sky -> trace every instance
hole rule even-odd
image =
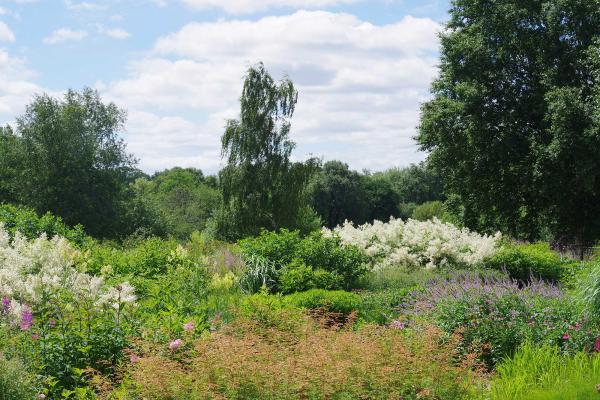
[[[418,162],[426,158],[413,140],[418,122],[420,104],[429,98],[429,87],[437,72],[439,48],[438,34],[447,18],[448,0],[188,0],[0,0],[0,125],[12,124],[36,94],[46,93],[61,98],[67,89],[82,90],[85,86],[97,89],[105,101],[110,101],[127,111],[128,118],[122,135],[128,145],[127,149],[139,159],[139,167],[148,173],[176,166],[201,168],[205,173],[216,173],[225,164],[220,155],[220,138],[227,120],[238,116],[240,95],[245,71],[260,60],[276,80],[288,75],[299,91],[299,99],[292,122],[291,139],[298,144],[292,156],[298,161],[311,157],[343,160],[353,169],[377,171]]]

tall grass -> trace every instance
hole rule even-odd
[[[495,400],[544,400],[575,399],[579,400],[596,399],[600,397],[596,385],[600,383],[600,355],[592,355],[584,353],[578,353],[574,356],[568,356],[559,353],[557,348],[549,346],[535,347],[527,343],[511,359],[507,359],[497,366],[497,375],[492,381],[489,394],[483,396],[484,399]]]

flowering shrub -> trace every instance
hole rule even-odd
[[[48,390],[59,395],[63,389],[75,387],[83,382],[80,370],[90,367],[100,370],[110,369],[120,357],[120,352],[127,344],[124,322],[128,306],[134,303],[136,299],[133,287],[126,282],[115,286],[108,285],[100,278],[78,271],[76,267],[80,252],[72,247],[66,239],[58,236],[48,240],[45,234],[34,240],[28,240],[18,232],[10,239],[9,233],[0,224],[0,297],[2,301],[0,312],[0,324],[10,331],[21,350],[21,355],[30,366],[37,369],[52,385]]]
[[[461,332],[463,350],[468,353],[478,352],[481,359],[490,367],[503,358],[511,355],[524,341],[529,340],[533,343],[556,345],[566,352],[574,352],[578,350],[592,350],[597,338],[600,337],[597,321],[582,316],[581,310],[557,287],[541,281],[533,281],[523,288],[518,282],[508,279],[489,279],[465,276],[459,279],[440,280],[413,294],[410,304],[405,305],[405,311],[419,318],[426,317],[446,332]]]
[[[433,327],[424,327],[416,331],[409,331],[370,326],[355,330],[317,329],[309,322],[299,329],[302,333],[292,341],[285,332],[273,331],[267,336],[255,332],[252,322],[241,321],[194,342],[194,350],[189,352],[185,358],[175,360],[167,355],[152,353],[143,355],[130,371],[132,382],[127,386],[128,398],[142,398],[150,400],[227,398],[232,399],[404,399],[408,400],[463,399],[470,391],[473,380],[470,363],[456,364],[455,359],[456,338],[445,339],[443,333]]]
[[[465,228],[460,229],[451,224],[442,222],[435,218],[427,221],[391,219],[387,224],[376,220],[373,224],[366,224],[356,227],[347,221],[343,226],[331,230],[323,229],[326,237],[339,237],[343,243],[356,246],[361,249],[363,253],[369,256],[376,269],[401,266],[410,269],[424,268],[429,269],[448,266],[455,267],[472,267],[477,265],[486,258],[494,254],[496,250],[501,237],[499,232],[493,236],[480,235]]]

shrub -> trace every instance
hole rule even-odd
[[[577,353],[572,356],[562,354],[558,347],[548,346],[537,347],[530,344],[526,344],[516,352],[513,358],[507,358],[497,366],[496,374],[491,383],[489,394],[485,392],[485,398],[492,400],[502,400],[506,399],[519,400],[558,400],[567,399],[590,400],[599,398],[597,385],[600,380],[600,356],[596,354]]]
[[[194,400],[212,398],[251,399],[404,399],[408,400],[461,399],[469,394],[473,378],[470,365],[454,363],[455,338],[448,340],[435,328],[427,327],[414,332],[369,326],[356,331],[348,330],[316,329],[308,325],[301,330],[305,332],[290,343],[288,335],[275,331],[269,336],[254,333],[254,328],[237,325],[205,337],[194,344],[194,351],[178,362],[167,356],[151,354],[142,357],[130,370],[132,382],[130,388],[131,397],[153,400],[182,399]]]
[[[472,268],[476,266],[484,259],[494,254],[500,238],[499,232],[494,236],[482,236],[465,228],[460,229],[451,224],[442,222],[437,219],[425,221],[391,219],[387,224],[376,220],[373,224],[366,224],[356,227],[349,223],[330,231],[324,228],[324,234],[329,237],[339,237],[344,244],[356,246],[369,257],[376,270],[391,267],[402,268],[413,270],[422,268],[431,269],[443,267],[462,268]]]
[[[146,280],[145,284],[146,288],[140,301],[138,313],[143,337],[150,338],[155,341],[163,341],[173,339],[180,335],[186,322],[193,322],[199,332],[208,325],[207,315],[206,311],[207,307],[206,301],[210,290],[210,281],[207,269],[204,265],[193,262],[188,258],[186,252],[180,247],[169,256],[168,267],[165,273]]]
[[[446,332],[460,332],[462,336],[462,347],[466,353],[479,353],[479,359],[484,362],[491,368],[504,357],[512,355],[524,341],[529,340],[536,344],[547,344],[559,346],[562,351],[569,352],[593,348],[596,339],[600,334],[596,320],[582,316],[581,308],[577,307],[556,287],[540,281],[531,282],[528,286],[522,287],[515,281],[506,279],[496,280],[487,280],[475,277],[461,279],[443,280],[433,283],[420,292],[415,293],[414,299],[404,310],[410,314],[429,319]]]
[[[87,271],[94,274],[98,274],[106,270],[112,275],[128,275],[139,277],[150,278],[165,273],[170,262],[172,254],[176,251],[178,245],[177,241],[159,239],[161,238],[151,237],[139,241],[124,247],[109,245],[111,244],[98,244],[87,247],[85,265]]]
[[[34,239],[39,237],[40,235],[45,234],[50,238],[59,235],[78,245],[90,243],[92,239],[85,235],[84,229],[80,224],[71,229],[64,223],[60,217],[52,215],[50,212],[40,216],[32,209],[28,207],[9,204],[0,204],[0,223],[4,224],[6,230],[12,237],[17,231],[29,239]]]
[[[127,344],[126,338],[129,334],[126,318],[136,299],[133,287],[126,282],[113,286],[106,284],[102,278],[91,276],[76,269],[76,260],[82,255],[65,239],[56,235],[51,241],[43,237],[29,241],[17,232],[11,242],[9,232],[0,227],[0,297],[2,301],[0,312],[0,325],[11,332],[18,347],[30,350],[21,354],[35,370],[53,384],[48,388],[52,395],[60,395],[63,389],[70,389],[83,384],[80,371],[88,367],[103,372],[111,371],[122,356],[121,351]]]
[[[250,265],[250,275],[256,275],[255,260],[266,261],[269,265],[269,274],[263,274],[263,281],[271,280],[273,284],[267,286],[275,291],[279,291],[282,277],[285,281],[285,292],[297,291],[312,287],[329,288],[337,287],[347,289],[355,287],[360,277],[364,275],[367,271],[366,257],[355,246],[342,244],[338,237],[325,237],[319,232],[315,232],[305,237],[301,237],[299,233],[283,230],[279,232],[272,232],[264,231],[257,238],[248,238],[239,242],[242,253]],[[297,288],[292,287],[295,281],[301,286]],[[334,285],[333,278],[340,278]]]
[[[411,218],[415,220],[421,221],[425,221],[430,220],[434,218],[444,221],[448,217],[448,213],[445,209],[444,204],[440,201],[429,201],[431,202],[426,202],[415,207],[412,213]]]
[[[294,261],[290,264],[279,271],[279,291],[283,294],[288,294],[299,291],[305,291],[311,289],[317,288],[329,290],[339,289],[343,280],[340,276],[335,273],[321,269],[313,270],[313,268],[298,261]]]
[[[16,359],[8,360],[0,353],[0,400],[29,400],[34,399],[39,392],[35,389],[40,385],[36,381],[34,375],[25,368],[25,366]]]
[[[561,279],[564,267],[573,263],[570,259],[562,259],[559,254],[551,250],[548,243],[541,242],[533,244],[512,244],[506,245],[501,248],[491,257],[484,262],[487,267],[498,270],[506,270],[511,278],[525,282],[533,278],[548,280],[553,282],[557,282]]]
[[[303,292],[299,292],[289,295],[284,298],[286,303],[290,304],[296,307],[315,310],[320,309],[328,312],[348,314],[359,309],[361,299],[357,294],[341,291],[330,291],[319,289],[313,289]]]
[[[366,291],[360,293],[360,303],[358,307],[359,314],[358,315],[361,322],[374,323],[382,325],[387,324],[395,320],[399,313],[399,309],[402,307],[409,296],[413,296],[421,289],[420,285],[401,289],[388,290],[375,292]]]
[[[595,317],[600,317],[600,263],[594,263],[587,269],[581,272],[578,278],[578,288],[576,292],[577,298],[584,308],[588,315]]]

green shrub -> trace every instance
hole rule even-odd
[[[283,268],[279,272],[279,291],[283,294],[287,294],[304,291],[311,289],[317,288],[329,290],[336,289],[340,289],[342,278],[335,273],[321,269],[313,270],[313,268],[303,263],[296,260],[289,265]]]
[[[431,202],[426,202],[415,207],[411,215],[411,218],[421,221],[426,221],[434,218],[434,217],[439,219],[443,221],[446,219],[447,213],[443,203],[440,201],[429,201]]]
[[[600,263],[595,263],[589,266],[589,269],[581,271],[578,277],[578,287],[576,293],[579,301],[589,315],[596,317],[600,317]]]
[[[290,304],[296,307],[311,309],[322,309],[329,312],[348,314],[359,309],[361,298],[356,294],[343,291],[329,291],[321,289],[312,289],[307,291],[294,293],[285,297],[285,303]]]
[[[305,237],[301,237],[298,231],[291,232],[284,229],[278,232],[263,231],[259,237],[242,239],[239,243],[243,255],[250,263],[251,269],[255,257],[270,261],[276,270],[283,270],[278,276],[269,276],[275,280],[271,287],[276,291],[280,288],[280,279],[284,279],[286,293],[301,290],[312,287],[324,288],[324,289],[336,287],[350,289],[357,286],[358,280],[368,271],[367,259],[356,246],[343,245],[338,237],[325,237],[319,232],[315,232]],[[301,286],[296,288],[292,287],[295,281]],[[339,282],[333,282],[334,278],[339,278]]]
[[[359,318],[362,322],[369,323],[375,323],[381,325],[387,324],[395,320],[399,313],[399,309],[407,299],[409,297],[422,288],[415,286],[401,289],[389,290],[374,292],[366,291],[360,293]]]
[[[245,297],[240,306],[239,313],[243,318],[257,324],[260,329],[275,329],[283,332],[296,333],[303,322],[305,317],[301,309],[293,303],[284,300],[281,295],[270,295],[264,291]]]
[[[485,265],[490,268],[498,270],[506,270],[511,278],[525,282],[533,278],[548,280],[553,282],[557,282],[561,279],[563,271],[563,267],[573,263],[573,260],[567,259],[562,259],[559,254],[551,250],[548,243],[541,242],[533,244],[510,244],[504,246],[496,252],[496,254],[485,261]]]
[[[37,391],[36,388],[40,385],[35,380],[34,376],[16,359],[8,360],[0,353],[0,400],[30,400],[36,398]]]
[[[28,207],[9,204],[0,204],[0,223],[3,223],[7,231],[13,235],[17,231],[24,235],[29,239],[37,238],[44,233],[50,238],[59,235],[78,245],[82,245],[86,243],[90,243],[93,240],[85,234],[83,226],[79,225],[71,228],[64,223],[60,217],[47,213],[40,216],[32,209]]]
[[[600,381],[600,356],[596,354],[578,353],[573,356],[563,355],[557,347],[548,346],[536,347],[530,344],[526,344],[511,358],[506,359],[498,365],[495,376],[492,380],[489,392],[484,394],[482,398],[493,400],[560,400],[565,399],[590,400],[598,398],[598,391],[596,386]]]
[[[177,242],[173,240],[165,240],[154,237],[141,240],[133,244],[122,246],[114,246],[110,244],[97,244],[87,247],[86,268],[90,273],[97,274],[106,269],[112,274],[117,275],[129,275],[137,277],[151,277],[165,273],[169,264],[172,262],[171,258],[178,246]]]

